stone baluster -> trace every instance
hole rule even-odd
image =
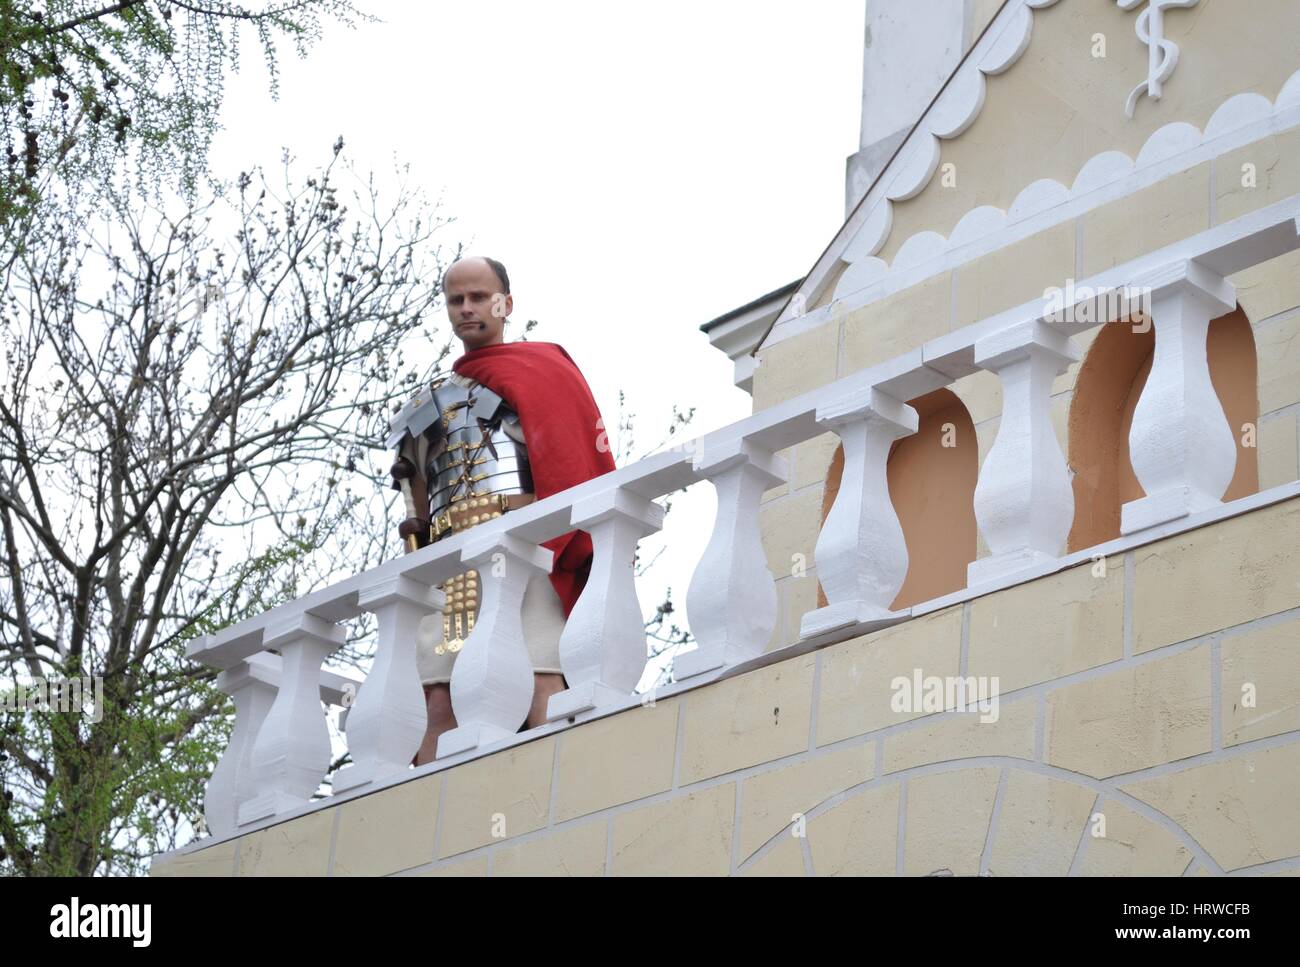
[[[645,623],[635,586],[634,558],[638,540],[661,529],[665,510],[652,500],[620,487],[578,501],[571,511],[571,524],[592,536],[593,559],[586,585],[570,614],[559,641],[560,662],[568,688],[549,698],[548,719],[567,718],[609,702],[625,699],[633,693],[647,662]]]
[[[280,687],[253,744],[250,779],[255,796],[239,805],[239,821],[241,825],[291,810],[310,801],[329,767],[331,749],[327,723],[320,699],[321,673],[324,661],[345,643],[345,629],[306,612],[267,625],[262,647],[280,651],[282,665]]]
[[[215,685],[234,700],[236,708],[235,723],[229,743],[205,789],[205,820],[211,835],[222,835],[234,832],[238,825],[238,809],[241,804],[253,798],[256,792],[252,785],[252,751],[257,737],[277,694],[281,680],[281,661],[279,656],[260,651],[219,674]],[[354,680],[322,671],[321,701],[341,708],[340,729],[359,684]]]
[[[405,771],[419,748],[427,728],[427,709],[416,661],[416,640],[419,623],[429,613],[441,613],[444,603],[444,592],[400,574],[365,588],[359,594],[358,607],[375,614],[379,625],[374,663],[348,714],[347,731],[348,746],[353,764],[338,771],[332,786],[338,792]]]
[[[1185,259],[1134,281],[1134,287],[1149,295],[1156,340],[1152,365],[1134,412],[1129,437],[1129,457],[1145,496],[1122,505],[1121,533],[1129,534],[1218,505],[1234,474],[1237,456],[1235,439],[1210,378],[1207,354],[1207,337],[1210,320],[1236,308],[1236,291],[1228,281],[1194,262]]]
[[[977,340],[974,349],[975,364],[997,375],[1002,386],[1003,410],[995,441],[981,468],[974,496],[975,517],[991,555],[968,565],[968,586],[973,586],[1002,578],[1060,556],[1074,517],[1074,501],[1069,471],[1051,422],[1051,391],[1053,380],[1080,356],[1070,339],[1039,320],[1029,320]]]
[[[918,419],[915,409],[873,388],[864,388],[816,408],[817,425],[835,432],[842,442],[844,459],[841,483],[833,505],[821,529],[815,547],[816,575],[828,599],[828,606],[806,613],[800,622],[802,639],[857,623],[886,624],[898,617],[890,608],[907,574],[908,556],[902,529],[888,492],[887,463],[892,442],[917,431]]]
[[[762,654],[770,641],[777,619],[777,596],[775,580],[767,564],[759,523],[759,507],[763,493],[788,479],[784,459],[745,439],[735,439],[698,451],[693,458],[693,470],[712,481],[717,495],[717,509],[712,535],[691,579],[686,598],[687,614],[698,648],[674,659],[673,672],[677,681],[714,669],[736,664]]]
[[[278,674],[272,682],[253,663],[242,661],[235,666],[219,672],[215,686],[233,699],[236,708],[235,721],[228,745],[206,786],[204,805],[205,822],[211,835],[217,836],[233,833],[238,825],[238,810],[240,803],[248,801],[254,794],[251,772],[253,747],[278,692]]]
[[[529,581],[535,573],[550,574],[553,552],[499,531],[480,537],[470,531],[461,553],[461,563],[477,570],[481,594],[479,615],[454,664],[450,686],[452,706],[458,727],[440,735],[436,755],[440,759],[515,735],[527,717],[534,692],[533,667],[525,644],[522,617],[523,598]]]

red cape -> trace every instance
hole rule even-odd
[[[568,353],[558,344],[543,342],[513,342],[488,346],[465,353],[453,365],[453,371],[475,380],[499,395],[518,413],[523,430],[537,501],[615,469],[600,411],[584,377]],[[590,535],[577,529],[542,544],[555,553],[550,580],[563,605],[565,616],[569,615],[588,577],[593,552]]]

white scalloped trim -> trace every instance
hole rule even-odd
[[[1201,131],[1191,124],[1186,122],[1173,122],[1163,126],[1152,133],[1139,151],[1136,161],[1136,167],[1141,168],[1149,166],[1165,159],[1177,156],[1196,147],[1201,141]]]
[[[939,139],[932,134],[919,137],[914,144],[909,145],[900,156],[900,160],[895,166],[897,170],[886,193],[886,199],[899,201],[910,199],[919,193],[929,182],[938,166],[941,151]]]
[[[1052,179],[1040,179],[1030,184],[1018,194],[1007,211],[1007,222],[1017,222],[1069,200],[1071,191]]]
[[[987,85],[983,83],[969,83],[964,85],[958,85],[951,96],[944,98],[932,111],[931,128],[933,135],[943,139],[952,139],[964,132],[974,121],[982,109],[987,91]]]
[[[1005,72],[1020,58],[1028,47],[1032,36],[1033,11],[1027,6],[1016,10],[1010,22],[989,51],[985,54],[980,63],[979,70],[982,74],[995,75]],[[970,75],[976,79],[979,75]]]
[[[1116,150],[1107,150],[1092,157],[1084,164],[1078,173],[1071,188],[1071,195],[1078,196],[1119,180],[1133,170],[1133,161],[1123,152]]]
[[[1005,223],[1005,212],[994,206],[980,206],[967,212],[958,222],[949,237],[950,246],[963,244],[993,232]]]
[[[851,240],[841,256],[841,260],[851,264],[874,255],[880,249],[892,228],[892,217],[893,205],[878,205],[868,216],[866,221]]]
[[[834,300],[877,280],[891,270],[910,267],[1103,187],[1117,182],[1138,170],[1182,154],[1202,144],[1300,106],[1300,70],[1287,80],[1274,103],[1258,93],[1237,94],[1224,101],[1207,122],[1204,132],[1186,122],[1173,122],[1153,131],[1134,160],[1118,150],[1107,150],[1092,157],[1080,168],[1070,189],[1051,179],[1036,180],[1021,191],[1006,212],[992,206],[980,206],[964,214],[947,238],[928,229],[908,238],[900,247],[892,266],[873,256],[885,243],[892,225],[892,192],[879,202],[840,259],[849,263],[835,287]],[[859,259],[870,262],[869,271],[854,271]],[[1057,0],[1047,0],[1036,5],[1048,6]],[[1024,0],[1029,7],[1036,6],[1031,0]]]
[[[1006,71],[1024,54],[1032,37],[1033,11],[1053,6],[1058,0],[1022,0],[990,48],[984,53],[977,69],[953,78],[952,85],[921,121],[925,130],[917,129],[900,155],[890,167],[894,172],[883,196],[841,254],[840,260],[851,263],[875,255],[884,244],[892,227],[892,203],[915,197],[928,185],[938,167],[941,153],[940,139],[953,139],[968,129],[982,110],[986,96],[985,75],[996,75]],[[844,284],[846,273],[841,278],[840,285]]]
[[[897,269],[901,269],[922,263],[942,253],[947,248],[947,239],[936,231],[923,231],[908,238],[896,254],[892,266]]]
[[[890,266],[882,260],[873,256],[867,256],[847,266],[837,283],[837,293],[842,285],[846,291],[856,291],[875,282],[887,274]]]
[[[1284,84],[1274,106],[1275,112],[1285,106],[1300,104],[1300,70]]]
[[[1203,135],[1203,140],[1210,140],[1250,123],[1268,118],[1273,114],[1273,105],[1266,96],[1251,92],[1235,95],[1223,103],[1214,113],[1207,123]]]

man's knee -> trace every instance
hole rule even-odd
[[[450,687],[448,682],[424,686],[428,724],[428,734],[425,741],[455,726],[455,719],[450,696]],[[545,724],[550,696],[564,690],[567,686],[563,675],[556,673],[534,673],[534,692],[529,712],[519,732]]]
[[[419,766],[435,761],[438,738],[445,732],[455,727],[455,720],[451,708],[449,685],[445,684],[423,685],[426,704],[426,731],[419,749],[412,761],[412,765]]]
[[[454,714],[452,708],[450,694],[450,688],[448,682],[424,686],[425,697],[429,723],[431,727],[439,723],[450,722],[454,720]]]
[[[534,728],[543,724],[547,721],[547,712],[550,696],[562,691],[567,687],[563,675],[556,673],[534,673],[534,689],[532,706],[521,730]]]

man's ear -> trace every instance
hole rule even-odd
[[[505,301],[505,315],[503,318],[508,318],[513,310],[513,294],[507,294]]]

